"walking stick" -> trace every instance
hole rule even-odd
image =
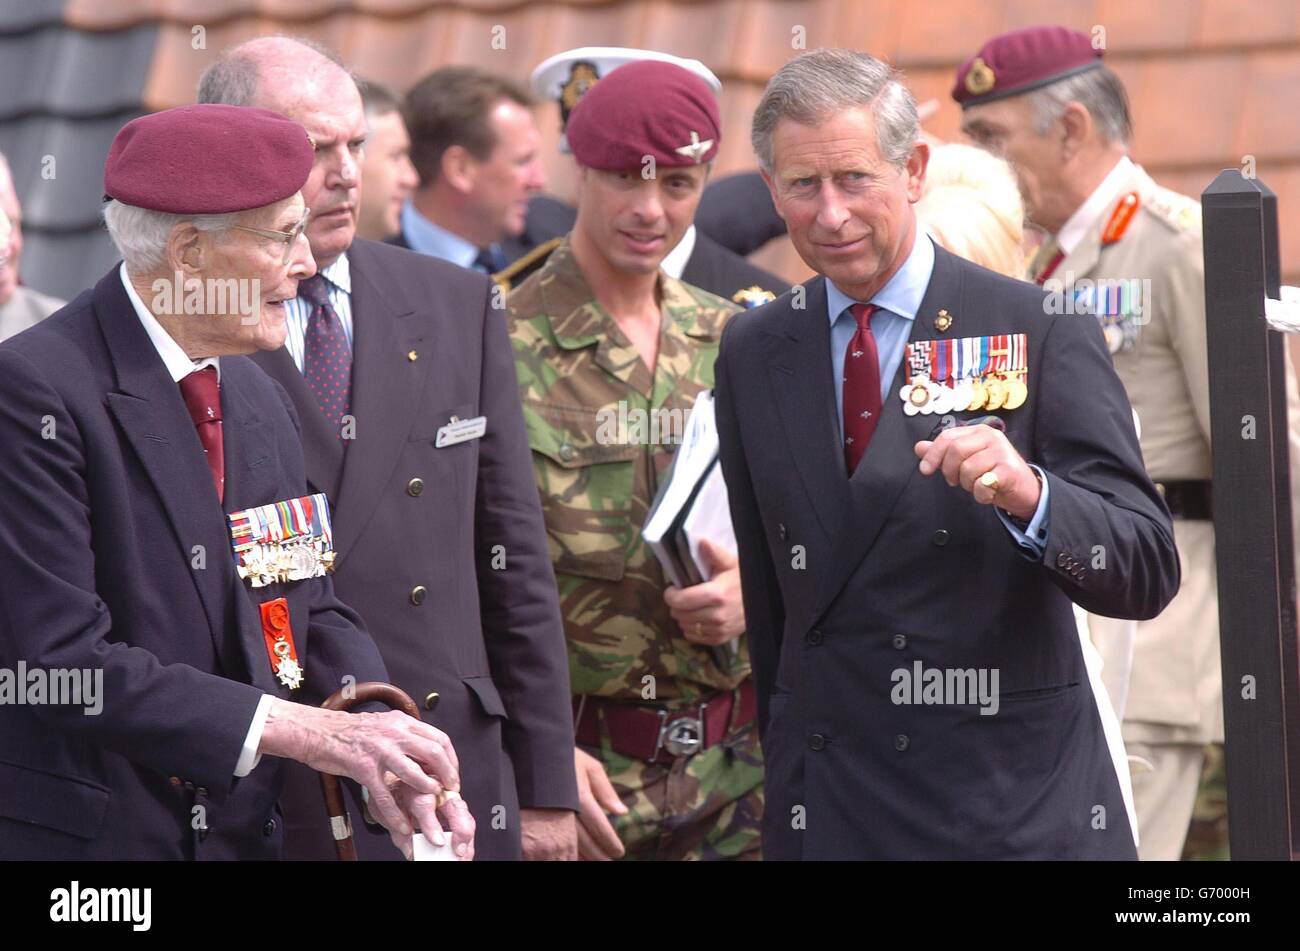
[[[390,684],[378,682],[366,682],[345,690],[336,691],[322,705],[325,709],[346,711],[358,704],[373,701],[382,702],[415,718],[420,719],[417,706],[405,692]],[[338,859],[342,861],[358,861],[351,824],[338,776],[322,772],[320,776],[322,789]]]

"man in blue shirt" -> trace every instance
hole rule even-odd
[[[411,156],[421,183],[401,214],[401,232],[392,242],[491,275],[508,264],[499,242],[524,231],[529,199],[545,186],[540,154],[540,135],[532,111],[534,103],[526,89],[511,81],[471,67],[448,67],[432,72],[407,93],[404,110],[411,139]]]
[[[1070,602],[1116,618],[1156,615],[1178,590],[1179,570],[1168,511],[1144,471],[1129,405],[1096,323],[1059,315],[1040,288],[997,275],[935,247],[915,219],[929,152],[919,133],[915,101],[888,66],[862,53],[824,48],[795,58],[774,75],[754,114],[752,144],[796,250],[817,275],[766,306],[734,316],[725,330],[715,371],[721,458],[735,529],[766,767],[763,852],[773,859],[1137,858],[1117,778],[1088,681]]]

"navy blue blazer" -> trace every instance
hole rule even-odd
[[[1178,591],[1179,569],[1169,514],[1144,470],[1128,401],[1094,320],[1047,315],[1041,288],[1002,277],[936,248],[936,264],[910,339],[1026,333],[1029,399],[1018,409],[999,412],[1013,446],[1045,471],[1050,491],[1050,531],[1043,561],[1028,560],[990,508],[937,476],[920,476],[913,445],[931,435],[936,416],[903,414],[901,365],[870,446],[854,475],[846,477],[837,426],[824,281],[819,277],[764,307],[735,316],[724,331],[716,372],[721,456],[739,548],[747,627],[758,690],[766,772],[763,855],[774,859],[1135,858],[1134,845],[1084,665],[1070,600],[1095,613],[1137,619],[1154,617]],[[894,671],[998,670],[999,706],[996,715],[981,715],[978,704],[895,704]],[[940,308],[954,319],[946,335],[934,328]]]
[[[284,760],[268,756],[244,779],[232,775],[261,694],[317,705],[350,675],[358,682],[388,679],[382,661],[356,615],[336,598],[329,578],[250,589],[234,571],[226,513],[304,494],[307,488],[296,417],[283,390],[243,356],[220,359],[226,483],[223,512],[196,432],[179,392],[143,328],[114,268],[98,285],[43,322],[0,347],[0,666],[103,669],[102,712],[85,716],[81,707],[15,706],[4,708],[0,740],[0,859],[278,858],[283,831],[276,803]],[[258,603],[285,596],[306,683],[292,694],[273,674],[263,640]]]

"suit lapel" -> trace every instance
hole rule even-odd
[[[223,603],[231,558],[226,523],[196,430],[183,403],[177,384],[173,382],[142,326],[114,268],[95,288],[94,306],[115,370],[120,391],[107,394],[107,405],[148,476],[175,533],[175,540],[182,556],[190,562],[202,551],[206,569],[189,572],[198,592],[218,655],[225,658]]]
[[[906,359],[900,363],[883,402],[881,420],[857,469],[847,483],[847,510],[839,522],[828,570],[822,574],[813,620],[822,615],[870,549],[908,481],[918,476],[918,460],[913,450],[915,442],[928,438],[938,420],[932,415],[907,416],[897,395],[905,381]],[[928,317],[942,308],[960,314],[961,290],[960,272],[954,257],[936,246],[934,271],[911,329],[909,341],[927,339],[935,334]]]
[[[783,327],[774,327],[769,343],[768,378],[775,394],[778,412],[805,491],[827,538],[834,538],[848,499],[844,458],[838,434],[830,356],[830,335],[824,278],[817,277],[803,286],[806,291],[805,307],[800,311],[787,306]]]
[[[344,559],[380,500],[380,487],[396,464],[417,413],[429,365],[437,351],[431,321],[414,320],[415,307],[406,299],[393,276],[378,273],[379,265],[360,242],[349,253],[352,288],[351,299],[354,322],[352,412],[357,421],[356,438],[345,455],[338,491],[334,523],[337,548]],[[411,351],[418,353],[415,362],[407,358]]]
[[[334,428],[320,410],[318,404],[286,348],[282,347],[274,352],[257,352],[250,357],[264,371],[283,386],[295,407],[301,427],[301,438],[308,482],[317,491],[324,492],[332,502],[337,498],[344,459],[344,445],[335,433]]]

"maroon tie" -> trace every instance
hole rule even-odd
[[[875,305],[856,303],[848,308],[857,325],[857,329],[850,341],[845,354],[843,391],[844,433],[844,450],[848,473],[852,475],[862,458],[875,430],[881,409],[880,374],[877,345],[870,326],[870,318],[876,309]]]
[[[195,425],[213,477],[219,501],[224,501],[224,449],[219,385],[216,367],[210,366],[190,373],[180,381],[179,385],[184,402]]]
[[[340,319],[329,301],[327,281],[323,276],[317,274],[299,284],[299,295],[312,305],[305,332],[303,369],[304,379],[326,418],[336,427],[336,433],[341,438],[342,417],[349,412],[351,372],[351,351]]]

